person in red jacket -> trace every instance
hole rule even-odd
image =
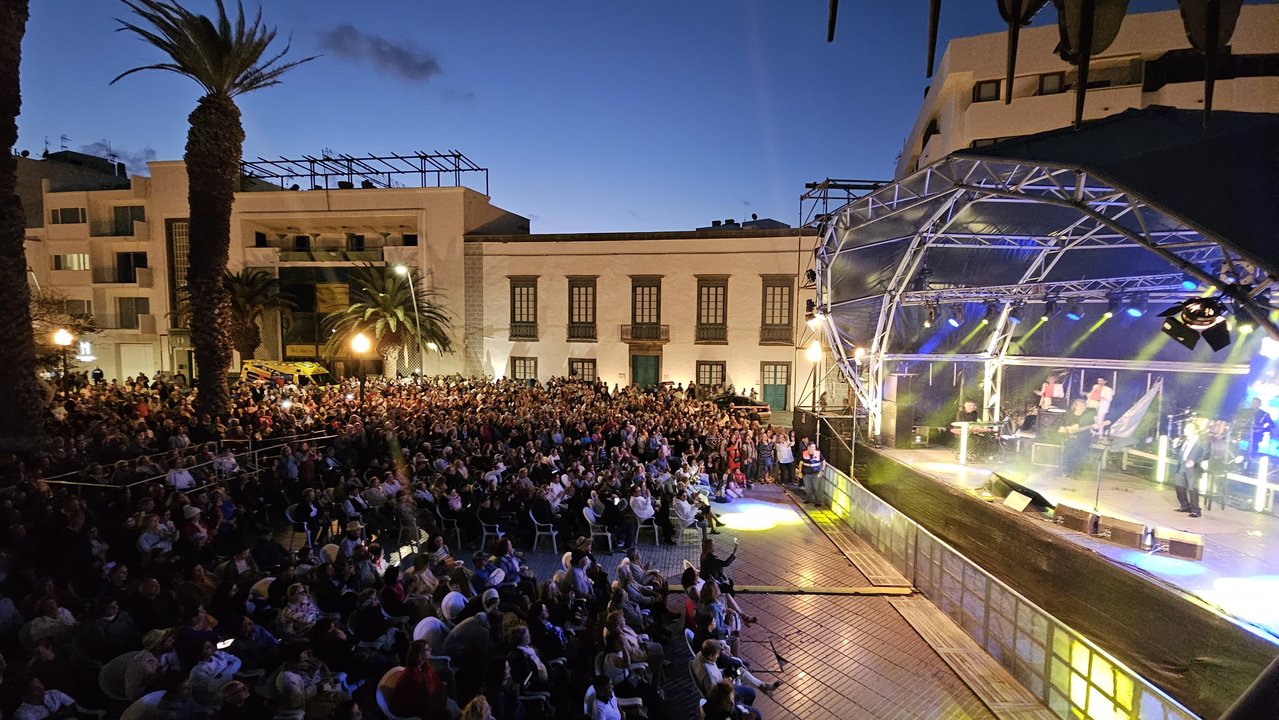
[[[425,640],[414,640],[406,652],[404,668],[387,697],[388,707],[399,716],[438,717],[456,717],[461,713],[455,702],[449,698],[445,683],[429,664],[431,653],[430,647]]]

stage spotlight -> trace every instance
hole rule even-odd
[[[937,306],[933,305],[929,305],[926,309],[927,313],[924,323],[924,328],[931,328],[937,320]]]
[[[815,269],[807,269],[806,272],[806,279],[808,283],[815,284],[817,279],[817,273]]]
[[[993,301],[987,301],[985,304],[985,311],[984,316],[981,321],[981,325],[986,325],[997,315],[998,309],[998,305]]]
[[[1181,285],[1184,291],[1194,291],[1199,285],[1198,280],[1188,272],[1183,272],[1182,275]]]
[[[1248,321],[1241,321],[1237,327],[1237,332],[1241,335],[1245,335],[1249,334],[1255,330],[1255,325]]]
[[[1008,315],[1008,321],[1014,325],[1020,324],[1023,318],[1023,305],[1019,303],[1011,308]]]
[[[1148,308],[1148,301],[1146,295],[1130,295],[1125,300],[1126,307],[1125,311],[1128,316],[1136,318],[1141,317],[1145,314]]]
[[[1107,310],[1105,312],[1103,316],[1108,319],[1114,316],[1120,310],[1120,298],[1113,296],[1108,298]]]
[[[1066,313],[1067,318],[1072,321],[1078,321],[1086,314],[1081,303],[1076,302],[1071,304]]]
[[[964,319],[964,311],[963,306],[959,306],[952,309],[951,315],[947,321],[950,326],[954,328],[960,327],[963,323]]]
[[[1227,308],[1219,297],[1192,298],[1162,311],[1159,316],[1165,319],[1162,327],[1162,331],[1192,351],[1202,337],[1214,351],[1219,351],[1229,345],[1231,341],[1229,329],[1226,323]]]
[[[1044,310],[1041,317],[1042,321],[1046,321],[1058,313],[1058,305],[1056,299],[1046,299],[1044,305]]]

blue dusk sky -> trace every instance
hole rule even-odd
[[[795,225],[804,183],[829,177],[888,179],[928,82],[925,76],[927,1],[843,2],[834,44],[825,43],[827,0],[658,0],[653,2],[469,0],[262,0],[264,19],[292,39],[292,56],[323,55],[289,73],[282,84],[241,97],[246,158],[318,154],[325,148],[352,155],[457,149],[489,170],[493,203],[531,218],[533,232],[599,232],[691,229],[724,218],[772,217]],[[111,0],[34,0],[23,50],[19,149],[68,148],[106,155],[106,144],[136,172],[150,159],[180,159],[198,87],[185,77],[155,72],[134,74],[111,87],[108,81],[128,68],[162,61],[162,55],[133,35],[115,31],[128,8]],[[948,38],[1002,30],[994,0],[951,0],[943,4],[938,60]],[[1176,9],[1174,0],[1131,0],[1130,12]],[[187,0],[197,12],[213,12],[211,0]],[[1046,9],[1035,22],[1055,22],[1056,13]]]

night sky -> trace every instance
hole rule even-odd
[[[265,0],[264,18],[293,40],[292,56],[324,55],[288,74],[283,84],[242,97],[247,157],[316,154],[325,149],[354,154],[458,149],[491,172],[491,194],[496,205],[530,217],[534,232],[687,230],[717,219],[761,216],[796,223],[803,183],[824,178],[889,178],[925,88],[927,1],[843,3],[835,44],[825,43],[826,0],[591,2]],[[23,102],[18,148],[32,151],[66,148],[106,155],[106,144],[136,172],[147,159],[180,159],[198,88],[191,80],[167,73],[139,73],[109,87],[111,78],[130,67],[163,61],[160,53],[132,35],[114,31],[127,8],[110,0],[35,0],[22,57]],[[951,0],[943,5],[939,61],[946,38],[998,31],[1003,27],[993,0]],[[1173,0],[1132,0],[1129,11],[1176,9]],[[212,1],[191,0],[190,8],[212,13]],[[1049,9],[1036,22],[1056,22]]]

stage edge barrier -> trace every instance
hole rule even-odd
[[[839,470],[827,464],[822,489],[832,511],[903,573],[925,597],[938,607],[1060,718],[1167,720],[1189,720],[1199,717],[1066,625],[988,573]]]

